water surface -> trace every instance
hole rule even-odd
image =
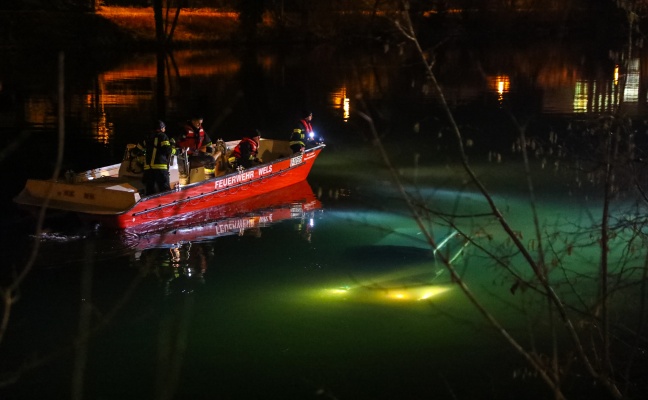
[[[49,219],[43,235],[33,236],[33,218],[15,209],[9,200],[30,176],[49,177],[56,156],[56,55],[45,56],[51,68],[35,72],[6,61],[0,71],[3,84],[0,128],[9,147],[2,161],[12,171],[3,200],[12,213],[3,223],[3,252],[9,258],[3,276],[25,264],[35,239],[40,245],[34,268],[22,289],[2,349],[9,371],[23,361],[61,350],[61,354],[37,368],[31,368],[8,390],[12,398],[67,397],[75,358],[68,348],[79,328],[80,313],[99,326],[88,343],[84,383],[88,398],[153,398],[158,391],[177,394],[176,398],[460,398],[548,398],[548,392],[461,293],[421,232],[374,143],[367,121],[358,116],[360,94],[368,102],[375,125],[398,176],[411,198],[429,207],[423,220],[437,244],[460,229],[482,246],[497,242],[504,252],[510,244],[484,200],[458,163],[452,137],[432,95],[421,86],[423,73],[392,53],[353,52],[325,46],[288,53],[263,48],[255,52],[220,50],[181,52],[162,59],[154,54],[133,54],[112,58],[106,65],[83,66],[73,54],[65,56],[66,136],[64,169],[84,170],[120,159],[125,144],[135,141],[158,116],[172,128],[194,113],[202,113],[211,137],[234,140],[255,126],[270,138],[285,138],[303,108],[314,112],[314,126],[328,144],[307,180],[312,197],[322,203],[315,209],[260,226],[247,225],[235,214],[218,234],[190,236],[170,233],[163,242],[86,225],[64,216]],[[559,161],[553,135],[566,136],[570,118],[586,119],[621,106],[637,112],[646,101],[639,96],[621,104],[615,79],[615,62],[607,52],[538,43],[534,50],[483,48],[477,64],[468,61],[466,48],[447,48],[439,59],[440,81],[465,135],[470,161],[526,247],[537,249],[529,191],[508,110],[528,123],[528,134],[545,150],[531,153],[538,221],[544,232],[561,232],[551,244],[570,273],[588,272],[597,262],[593,236],[601,210],[597,195],[598,183]],[[523,312],[538,307],[494,262],[457,236],[441,248],[483,303],[527,344],[530,330],[541,348],[547,328],[543,313]],[[636,198],[626,194],[613,204],[614,221],[642,212]],[[510,262],[525,277],[530,273],[512,252]],[[631,239],[620,235],[612,244],[619,249]],[[582,293],[595,293],[593,285],[583,281]],[[167,66],[161,79],[158,61]],[[596,68],[582,67],[584,57]],[[567,251],[568,241],[580,245]]]

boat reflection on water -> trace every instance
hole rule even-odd
[[[177,216],[139,226],[134,230],[126,230],[126,236],[133,248],[140,250],[155,248],[176,248],[183,243],[203,241],[229,235],[260,234],[260,229],[281,221],[293,219],[306,219],[309,214],[321,209],[321,203],[316,197],[307,181],[302,181],[296,184],[264,194],[233,203],[227,204]]]
[[[300,222],[301,235],[308,241],[313,227],[312,222],[315,213],[321,210],[321,203],[316,197],[306,180],[291,186],[238,202],[210,208],[161,221],[154,225],[146,226],[153,232],[141,232],[125,231],[122,235],[127,246],[135,250],[135,261],[145,274],[152,273],[165,282],[165,291],[167,295],[190,294],[204,283],[204,276],[210,261],[214,257],[215,251],[213,239],[230,235],[247,235],[260,236],[261,229],[282,221],[295,220]]]

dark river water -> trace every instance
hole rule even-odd
[[[391,48],[352,50],[323,45],[289,50],[271,48],[188,50],[162,56],[154,54],[6,54],[0,61],[0,120],[4,218],[2,222],[3,280],[5,285],[33,259],[33,267],[22,284],[0,347],[2,373],[19,372],[16,382],[0,388],[5,399],[68,398],[83,390],[87,399],[309,399],[550,399],[550,391],[478,312],[451,278],[415,222],[378,150],[365,115],[369,115],[409,199],[427,207],[420,220],[482,304],[525,346],[542,349],[549,335],[543,308],[480,249],[507,251],[510,241],[461,167],[447,121],[415,55],[395,45]],[[578,151],[564,142],[575,125],[621,109],[635,124],[638,143],[645,133],[641,124],[646,98],[641,55],[628,58],[624,48],[597,47],[589,42],[538,41],[522,47],[496,41],[474,48],[450,44],[440,49],[434,69],[463,134],[468,158],[526,248],[537,250],[532,210],[548,239],[550,261],[581,277],[598,264],[593,228],[601,214],[596,176],[570,168],[561,151]],[[28,177],[49,178],[56,163],[59,88],[64,87],[65,136],[63,170],[81,171],[120,161],[126,144],[136,142],[156,118],[163,119],[172,131],[193,114],[201,114],[210,137],[234,140],[257,128],[268,138],[286,138],[303,110],[314,112],[313,127],[327,144],[302,189],[312,201],[306,211],[282,197],[242,215],[189,227],[173,227],[164,235],[134,235],[85,224],[69,216],[51,215],[41,235],[35,235],[34,217],[11,203]],[[637,192],[620,190],[611,210],[617,223],[643,212]],[[536,204],[532,208],[514,121],[527,129]],[[630,256],[625,245],[637,237],[620,234],[610,243],[613,259],[641,259],[643,246],[637,245]],[[596,289],[584,278],[577,290],[560,290],[584,303]],[[598,388],[576,380],[571,387],[583,387],[583,398],[593,398]],[[456,232],[471,232],[478,241],[467,245]],[[514,269],[520,261],[515,253],[508,255]],[[88,341],[79,340],[79,332],[89,333]]]

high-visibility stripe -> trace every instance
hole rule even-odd
[[[148,164],[144,166],[144,170],[153,169],[167,170],[168,168],[166,164],[154,164],[148,165]]]
[[[158,149],[158,138],[156,137],[153,144],[153,150],[151,155],[150,162],[144,166],[145,170],[153,169],[160,170],[168,170],[168,165],[165,163],[155,163]],[[168,146],[170,145],[169,141],[161,141],[160,144],[162,146]]]
[[[158,139],[157,136],[154,140],[153,147],[153,151],[150,160],[150,167],[153,168],[154,168],[154,162],[156,158],[157,154]]]

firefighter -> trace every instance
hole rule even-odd
[[[290,147],[294,154],[305,150],[306,146],[308,142],[313,140],[314,132],[311,124],[312,118],[312,112],[304,112],[302,116],[303,118],[299,120],[298,126],[294,129],[290,137]]]
[[[212,142],[209,136],[204,130],[202,124],[204,119],[200,116],[195,116],[185,123],[183,132],[176,140],[176,146],[182,150],[182,159],[179,163],[180,173],[186,176],[189,176],[189,171],[185,170],[186,165],[184,161],[184,157],[188,157],[189,168],[205,167],[205,174],[214,174],[215,162],[212,154],[213,150]]]
[[[170,190],[169,173],[169,165],[172,157],[175,153],[175,149],[165,132],[166,126],[163,121],[156,121],[152,131],[132,150],[133,156],[144,156],[145,158],[143,177],[142,181],[145,185],[146,195],[150,195],[161,192]]]
[[[256,129],[253,137],[244,137],[231,152],[229,160],[232,167],[235,168],[240,166],[244,168],[249,168],[255,163],[260,163],[263,161],[258,156],[260,139],[261,133]]]

